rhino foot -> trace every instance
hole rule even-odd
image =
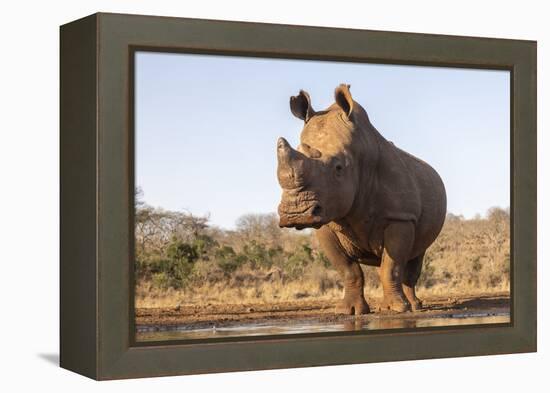
[[[336,307],[335,312],[336,314],[355,315],[359,315],[366,314],[370,313],[370,309],[368,305],[365,300],[361,297],[362,298],[345,298],[339,301]]]
[[[395,312],[399,313],[409,311],[411,311],[411,304],[407,300],[398,298],[392,299],[388,299],[386,298],[378,305],[377,310],[380,312]]]
[[[416,301],[410,303],[411,307],[412,312],[421,311],[423,307],[422,302],[418,299],[416,299]]]
[[[409,285],[403,284],[403,292],[406,298],[409,302],[411,306],[411,310],[414,312],[416,311],[420,311],[422,308],[422,303],[420,299],[416,296],[416,292],[414,287],[413,285]]]

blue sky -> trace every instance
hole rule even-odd
[[[350,83],[353,98],[365,108],[374,126],[387,138],[403,149],[430,163],[440,174],[446,186],[449,212],[471,217],[493,206],[509,207],[510,131],[509,127],[510,105],[509,75],[507,71],[290,60],[201,55],[139,52],[136,57],[136,185],[142,188],[145,201],[150,205],[172,210],[186,210],[199,215],[210,214],[211,224],[233,229],[236,218],[244,214],[275,212],[281,195],[277,181],[275,145],[278,137],[283,136],[296,148],[303,123],[291,115],[288,100],[302,88],[310,93],[314,109],[321,110],[333,103],[333,89],[340,83]]]

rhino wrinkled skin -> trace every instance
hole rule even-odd
[[[443,182],[437,172],[425,162],[398,148],[382,136],[371,123],[366,112],[352,97],[348,85],[341,85],[335,89],[335,103],[325,110],[316,112],[312,107],[309,95],[303,91],[289,100],[292,114],[305,122],[298,148],[294,150],[283,137],[277,140],[278,179],[283,191],[278,211],[281,227],[314,228],[321,248],[343,280],[345,294],[336,309],[336,313],[361,314],[371,312],[363,294],[364,277],[359,263],[377,267],[385,296],[378,310],[402,312],[421,309],[421,302],[415,294],[415,286],[420,275],[425,251],[434,241],[440,232],[446,215],[446,194]]]

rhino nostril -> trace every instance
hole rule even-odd
[[[322,211],[322,209],[320,205],[315,205],[315,206],[312,211],[312,215],[314,216],[318,216],[321,215]]]

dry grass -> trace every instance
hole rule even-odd
[[[253,269],[247,266],[236,271],[230,279],[214,282],[206,282],[177,290],[172,288],[164,289],[156,288],[148,282],[141,282],[136,289],[136,307],[140,308],[155,307],[170,307],[186,304],[229,304],[252,303],[268,303],[306,299],[332,300],[341,297],[342,289],[336,272],[319,266],[313,266],[301,280],[287,280],[279,269]]]
[[[330,300],[340,298],[341,290],[334,288],[321,293],[312,283],[291,282],[285,285],[281,284],[263,283],[250,287],[229,287],[222,283],[204,285],[184,290],[161,290],[143,285],[137,288],[136,304],[138,308],[161,307],[173,307],[178,305],[197,304],[230,304],[253,303],[270,303],[314,298],[321,300]]]
[[[340,299],[344,291],[338,287],[322,290],[319,287],[318,283],[311,281],[295,281],[284,284],[264,282],[251,287],[231,287],[223,283],[207,284],[187,289],[157,289],[146,283],[139,285],[136,290],[136,308],[155,308],[174,307],[180,305],[236,304],[263,303],[273,303],[291,301],[300,301],[319,300],[334,301]],[[503,284],[485,291],[477,287],[450,288],[444,285],[437,285],[428,289],[421,287],[418,291],[419,298],[448,297],[458,297],[466,295],[472,295],[492,293],[499,294],[509,292],[509,285]],[[364,292],[367,299],[377,299],[382,297],[382,288],[378,287],[366,287]]]

